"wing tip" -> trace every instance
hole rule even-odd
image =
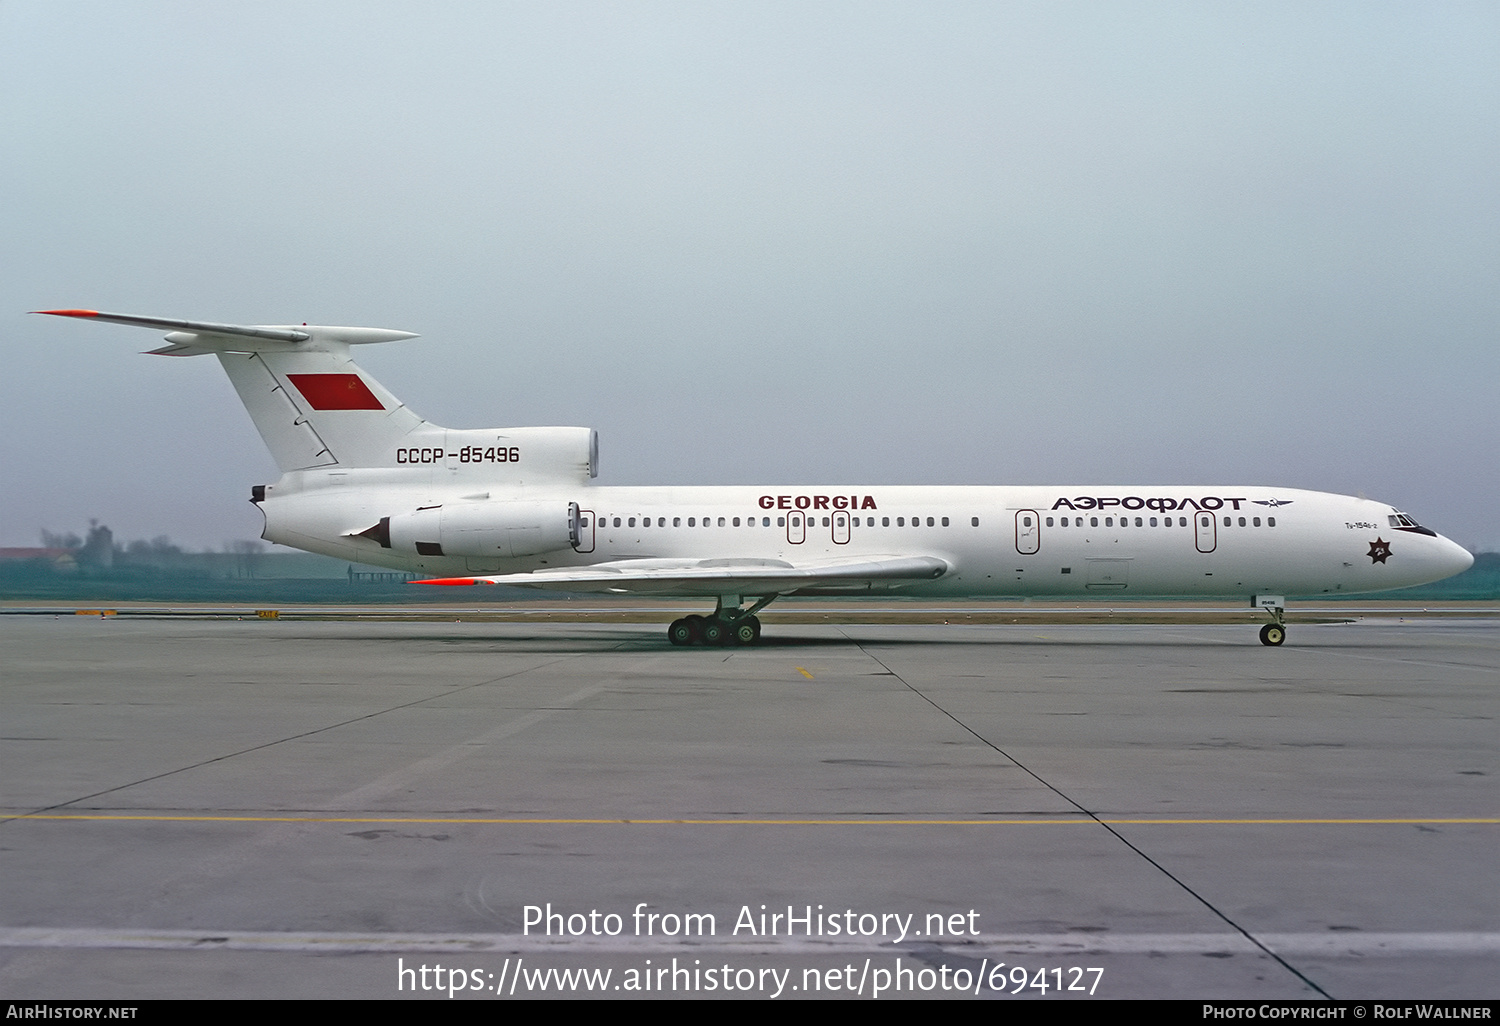
[[[100,316],[100,312],[96,310],[82,309],[53,309],[49,310],[40,310],[30,311],[30,313],[81,318],[95,318]]]
[[[413,584],[453,586],[469,586],[481,583],[478,579],[470,577],[456,577],[454,578],[428,579],[407,582]]]

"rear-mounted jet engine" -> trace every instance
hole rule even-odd
[[[553,501],[485,501],[448,503],[385,518],[358,535],[376,541],[384,548],[421,555],[508,558],[531,556],[578,546],[580,536],[578,504]]]

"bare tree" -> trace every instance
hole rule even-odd
[[[233,564],[236,577],[247,578],[255,578],[264,557],[264,547],[261,542],[250,540],[237,540],[225,543],[225,551],[234,557]]]
[[[76,550],[82,547],[84,541],[76,534],[71,532],[64,534],[54,533],[44,529],[40,533],[43,547],[54,549],[63,549]]]
[[[106,526],[101,524],[96,520],[91,520],[87,538],[78,552],[77,558],[80,565],[101,569],[109,569],[113,566],[115,553],[112,531]]]

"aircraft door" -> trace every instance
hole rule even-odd
[[[1015,534],[1017,551],[1021,554],[1034,554],[1039,551],[1040,541],[1040,518],[1035,510],[1024,509],[1017,511],[1015,518]]]
[[[801,544],[805,541],[806,531],[805,514],[795,511],[789,513],[787,517],[787,533],[788,541],[793,544]]]
[[[832,528],[833,540],[835,544],[847,544],[850,540],[851,531],[849,514],[844,511],[835,511],[832,518]]]
[[[1216,547],[1216,516],[1212,513],[1200,511],[1194,515],[1196,547],[1198,551],[1205,553],[1213,552]]]
[[[580,509],[575,503],[570,505],[570,532],[575,550],[581,553],[590,553],[594,551],[595,543],[595,515],[593,511]]]

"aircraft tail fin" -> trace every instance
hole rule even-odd
[[[217,355],[281,472],[336,466],[361,467],[389,465],[397,447],[432,432],[441,439],[444,429],[429,424],[354,363],[349,346],[418,337],[412,332],[375,328],[299,325],[235,325],[69,309],[34,312],[143,327],[169,329],[166,346],[150,351],[154,355],[176,356]]]

